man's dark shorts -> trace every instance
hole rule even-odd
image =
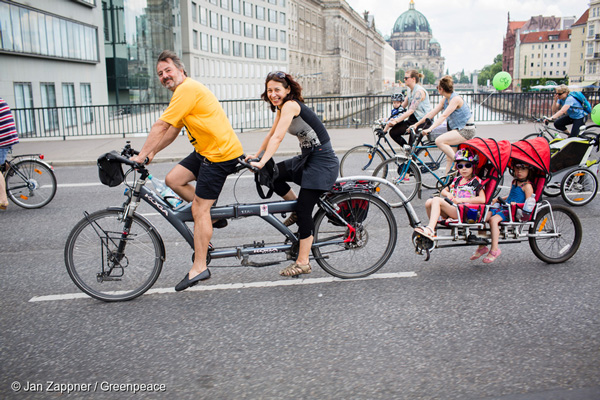
[[[178,163],[193,173],[197,180],[196,185],[195,194],[200,198],[210,200],[217,200],[226,180],[227,176],[235,172],[235,168],[238,163],[237,158],[228,161],[212,163],[195,151]]]

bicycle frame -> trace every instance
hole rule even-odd
[[[254,216],[258,216],[282,234],[285,239],[282,244],[265,244],[264,241],[258,242],[254,241],[252,245],[242,245],[224,249],[211,249],[208,254],[211,259],[215,259],[235,257],[242,259],[242,266],[264,266],[273,264],[256,264],[248,261],[248,257],[253,255],[289,252],[299,243],[299,238],[275,216],[275,214],[290,213],[296,209],[297,200],[289,201],[284,200],[272,202],[219,206],[211,208],[211,219],[244,218]],[[157,194],[145,186],[145,179],[141,178],[135,182],[135,187],[132,194],[125,193],[128,197],[123,208],[115,207],[108,208],[120,210],[124,208],[124,218],[133,216],[141,200],[145,201],[172,225],[182,236],[192,249],[194,249],[194,240],[193,233],[186,224],[186,222],[194,222],[190,203],[179,209],[174,210]],[[391,187],[405,203],[405,209],[412,227],[417,226],[420,222],[412,206],[397,188],[385,180],[370,176],[354,176],[352,177],[340,178],[335,182],[345,182],[349,180],[359,180],[376,181]],[[350,226],[328,203],[323,195],[318,202],[318,206],[326,211],[331,218],[335,218],[344,224]],[[348,241],[348,237],[332,241],[313,243],[313,248],[327,246],[336,243]],[[119,253],[125,250],[120,248]],[[130,228],[126,226],[126,231]]]

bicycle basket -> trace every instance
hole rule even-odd
[[[123,182],[125,178],[122,167],[121,163],[117,159],[118,153],[111,151],[100,156],[97,161],[99,177],[100,181],[105,185],[110,187],[114,187],[119,185]]]

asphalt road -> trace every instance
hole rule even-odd
[[[427,263],[413,251],[404,210],[395,209],[399,230],[398,245],[389,263],[369,280],[320,282],[315,279],[329,276],[317,266],[300,285],[286,286],[277,266],[261,268],[237,267],[237,260],[219,260],[211,265],[214,277],[201,287],[218,286],[222,289],[148,294],[130,302],[109,304],[87,298],[47,300],[49,295],[80,294],[64,268],[63,247],[69,232],[84,212],[122,203],[122,189],[99,186],[95,167],[56,167],[60,187],[54,201],[40,210],[23,210],[12,204],[0,217],[3,236],[0,245],[0,398],[44,398],[67,397],[219,399],[600,399],[600,279],[598,246],[600,199],[578,210],[585,236],[577,254],[565,264],[548,265],[535,258],[527,243],[504,246],[502,256],[491,265],[467,260],[473,249],[455,248],[435,251]],[[157,226],[166,244],[167,257],[162,274],[153,288],[171,289],[189,269],[192,250],[148,205],[138,209]],[[232,221],[228,228],[215,231],[215,244],[247,242],[265,231],[258,221],[246,219]],[[229,180],[220,203],[242,202],[258,201],[251,178]],[[157,164],[151,172],[162,178],[172,164]],[[411,202],[424,219],[424,199]],[[564,204],[560,197],[550,201]]]

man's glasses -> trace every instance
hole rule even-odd
[[[461,163],[457,164],[457,166],[458,169],[468,168],[472,168],[473,166],[473,164],[471,163]]]
[[[410,76],[406,76],[405,75],[404,80],[407,80],[411,78]]]
[[[286,79],[286,73],[285,73],[281,71],[273,71],[268,74],[267,79],[269,79],[273,77],[276,77],[280,79]]]

